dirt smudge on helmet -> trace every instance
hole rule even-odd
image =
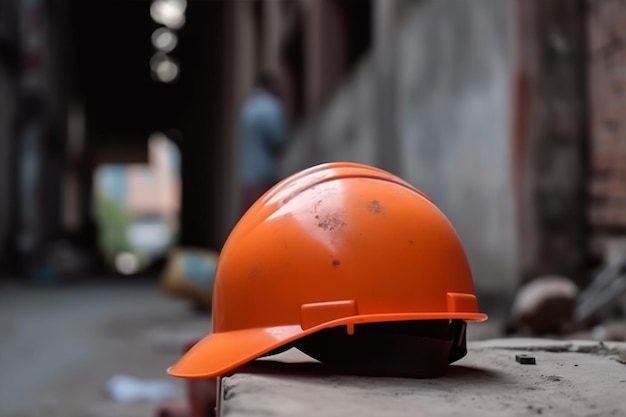
[[[336,267],[340,266],[341,262],[339,260],[335,259],[332,262],[332,266],[335,267]]]
[[[345,227],[347,224],[343,220],[341,215],[337,214],[325,214],[327,215],[317,216],[316,217],[319,221],[317,226],[325,231],[333,231],[337,229]]]
[[[374,200],[369,203],[368,207],[370,211],[378,214],[382,213],[384,210],[384,208],[380,201],[376,200]]]

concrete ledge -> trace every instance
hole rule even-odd
[[[552,416],[626,416],[626,343],[604,343],[581,341],[561,341],[537,339],[497,339],[469,343],[469,355],[450,367],[447,376],[436,379],[383,378],[343,375],[338,375],[327,367],[294,350],[254,363],[233,376],[222,379],[223,399],[221,413],[225,416],[325,416],[444,416],[457,415],[470,416],[535,415],[544,414]],[[521,353],[534,356],[537,365],[522,365],[516,362],[515,355]]]

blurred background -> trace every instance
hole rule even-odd
[[[279,178],[317,163],[342,160],[364,162],[389,170],[426,192],[455,225],[468,253],[482,310],[491,314],[490,324],[470,328],[471,338],[495,337],[520,329],[510,316],[520,289],[538,277],[561,276],[560,294],[585,294],[584,300],[599,299],[610,309],[586,326],[598,338],[598,324],[611,320],[623,323],[625,278],[619,276],[621,265],[605,282],[612,290],[595,298],[585,292],[599,272],[620,264],[625,256],[626,216],[626,0],[173,0],[0,0],[0,332],[0,361],[5,370],[0,380],[0,412],[3,416],[50,415],[76,416],[147,415],[153,404],[121,405],[106,394],[107,380],[116,373],[163,379],[164,370],[178,356],[184,342],[211,330],[205,294],[172,289],[170,281],[193,279],[174,262],[184,256],[208,293],[214,259],[240,215],[247,183],[242,174],[246,104],[259,88],[258,72],[272,73],[285,141],[274,162]],[[564,310],[579,308],[582,301],[572,296]],[[586,307],[585,320],[602,307]]]

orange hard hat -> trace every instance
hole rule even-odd
[[[310,336],[343,327],[347,336],[364,324],[435,321],[447,323],[485,320],[487,315],[479,313],[470,268],[460,240],[450,222],[427,196],[403,180],[385,171],[362,164],[342,162],[317,165],[284,179],[262,196],[242,217],[228,238],[218,259],[213,296],[213,332],[198,343],[167,371],[170,375],[188,378],[208,378],[227,374],[241,365],[275,350],[305,340]],[[451,354],[451,362],[460,356]],[[464,332],[461,341],[465,349]]]

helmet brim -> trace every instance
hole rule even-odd
[[[168,374],[175,377],[194,379],[204,379],[227,375],[243,365],[261,356],[301,338],[323,329],[342,325],[389,321],[416,320],[460,319],[468,321],[484,321],[488,317],[482,313],[460,313],[424,313],[402,314],[387,314],[346,317],[322,324],[305,330],[299,325],[291,325],[262,328],[256,328],[214,333],[210,334],[201,340],[182,356],[174,365],[167,369]]]

